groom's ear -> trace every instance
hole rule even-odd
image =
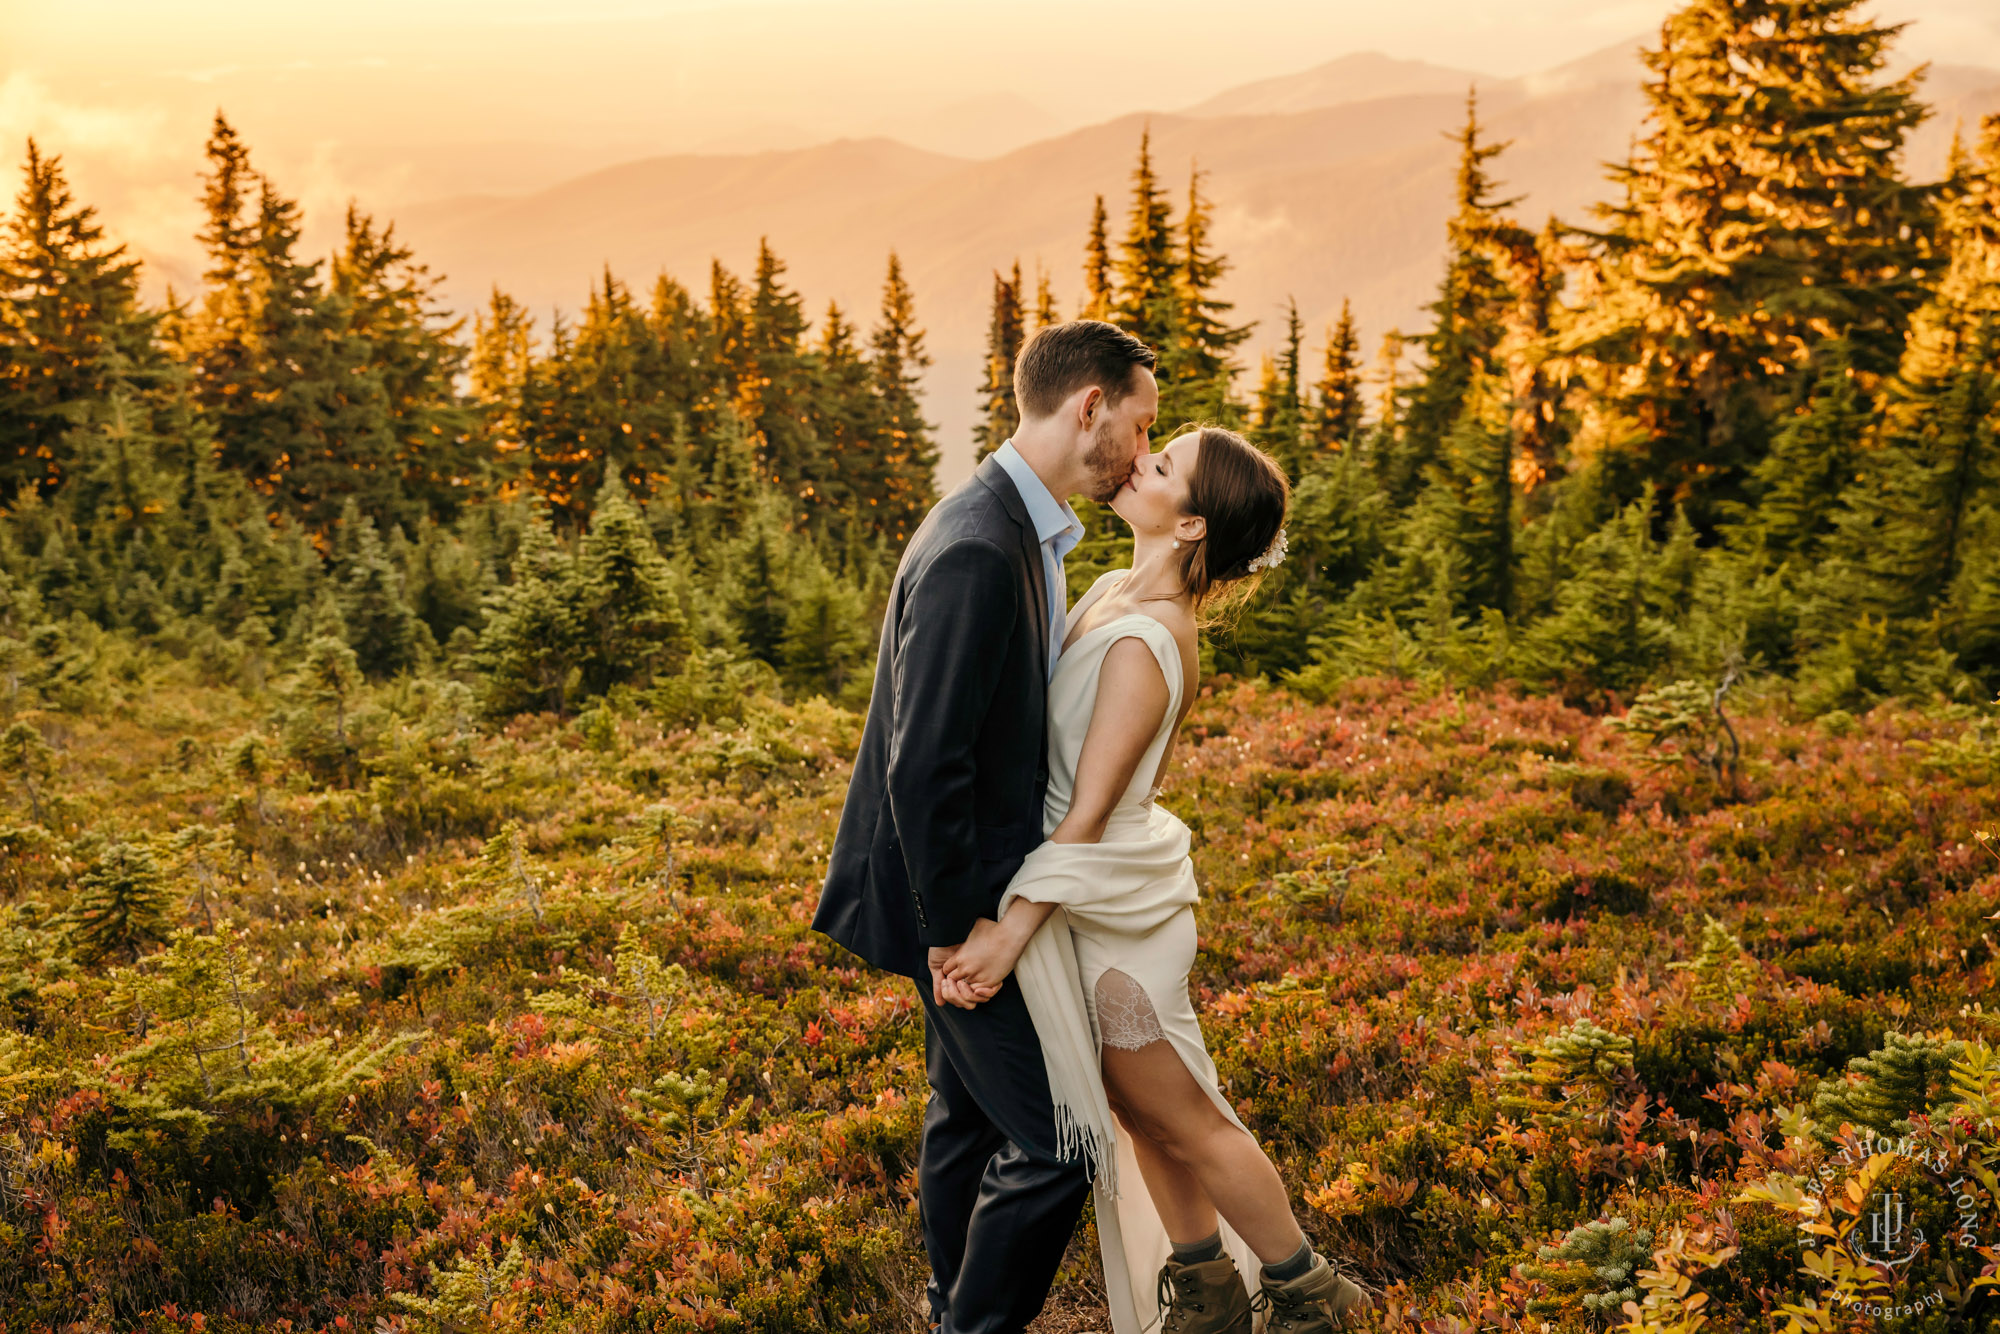
[[[1091,385],[1080,391],[1077,397],[1076,420],[1079,428],[1089,430],[1095,423],[1097,415],[1104,407],[1105,397],[1101,388],[1095,385]]]

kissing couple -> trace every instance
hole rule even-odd
[[[1110,323],[1082,319],[1039,329],[1015,363],[1018,431],[927,514],[907,545],[890,591],[869,710],[813,926],[876,966],[913,978],[924,1006],[928,1086],[918,1178],[931,1316],[940,1334],[1019,1334],[1040,1311],[1090,1190],[1114,1334],[1138,1334],[1158,1320],[1170,1334],[1327,1332],[1367,1298],[1303,1236],[1277,1171],[1221,1092],[1189,995],[1198,895],[1186,825],[1154,802],[1199,672],[1198,629],[1282,559],[1289,487],[1282,467],[1239,435],[1216,427],[1192,430],[1151,453],[1147,436],[1159,409],[1154,352]],[[1134,531],[1132,567],[1106,573],[1070,608],[1061,563],[1083,531],[1065,496],[1106,502]]]

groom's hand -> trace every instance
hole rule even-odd
[[[927,962],[932,984],[934,1002],[939,1005],[951,1004],[964,1008],[971,1008],[971,1003],[964,998],[960,986],[944,976],[943,970],[959,947],[955,946],[931,946],[927,953]]]
[[[950,1004],[960,1008],[971,1009],[994,994],[998,989],[980,987],[946,976],[943,970],[963,946],[929,947],[927,958],[928,969],[932,980],[934,1002],[940,1005]]]

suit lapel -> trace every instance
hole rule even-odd
[[[1017,525],[1034,595],[1034,637],[1045,680],[1051,647],[1050,602],[1040,544],[1033,524],[1011,476],[991,455],[977,469],[976,477],[1001,499],[1004,508]]]

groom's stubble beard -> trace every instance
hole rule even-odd
[[[1099,504],[1112,500],[1131,474],[1134,463],[1129,455],[1121,458],[1116,429],[1112,418],[1108,412],[1094,433],[1091,444],[1084,457],[1085,466],[1090,471],[1095,489],[1089,493],[1090,499]]]

